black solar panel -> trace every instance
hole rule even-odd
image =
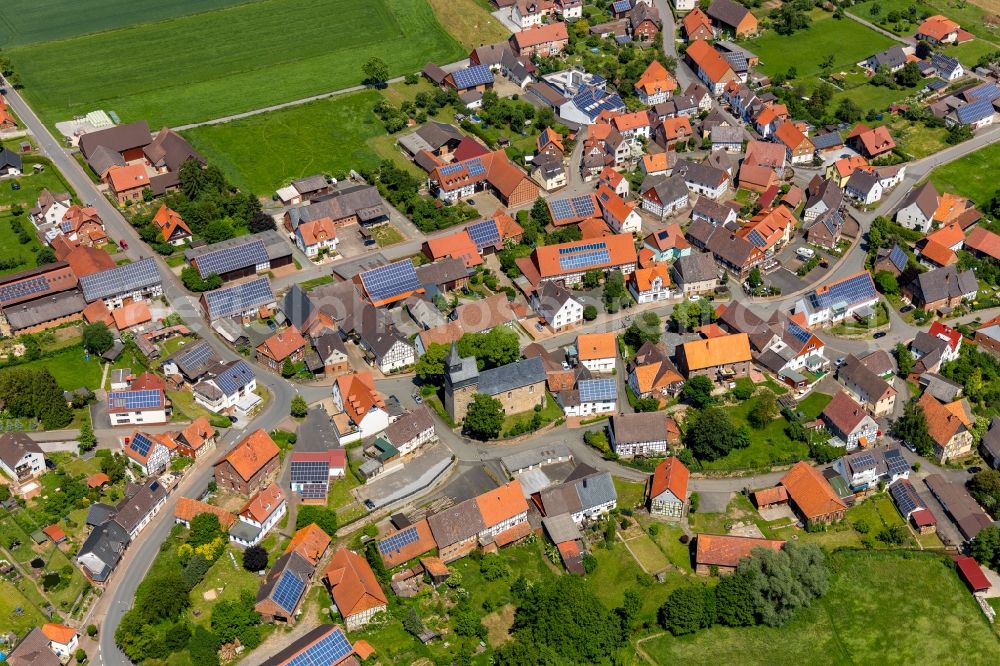
[[[161,283],[159,271],[154,259],[149,257],[132,263],[125,264],[80,278],[79,282],[84,294],[85,299],[88,303],[101,299],[118,296],[150,288]]]
[[[378,548],[381,554],[386,554],[399,551],[405,546],[417,542],[419,538],[418,532],[416,526],[411,526],[394,534],[389,537],[378,542]]]
[[[0,287],[0,303],[5,303],[10,301],[17,300],[30,295],[47,291],[49,287],[48,279],[45,277],[37,277],[14,283]]]
[[[200,255],[194,260],[200,275],[204,278],[212,274],[222,274],[268,263],[269,257],[264,243],[259,239],[255,239],[247,243],[234,247],[223,248]]]
[[[305,583],[296,576],[293,572],[286,570],[282,574],[280,579],[272,595],[272,599],[283,609],[288,613],[292,613],[297,605],[305,588]]]
[[[339,662],[352,653],[353,649],[339,627],[335,627],[324,637],[307,648],[288,662],[286,666],[331,666]]]
[[[275,302],[275,298],[268,278],[265,276],[240,284],[211,291],[204,294],[210,318],[214,319],[237,315]]]
[[[420,289],[420,282],[417,276],[412,262],[406,259],[375,268],[360,274],[361,280],[366,292],[373,302],[387,300],[399,295]]]

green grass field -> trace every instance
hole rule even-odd
[[[199,127],[185,132],[185,136],[213,163],[221,167],[235,184],[261,194],[272,192],[284,182],[319,172],[335,172],[376,166],[379,156],[366,149],[366,142],[373,137],[384,135],[384,128],[371,110],[380,99],[379,92],[365,91],[359,93],[328,99],[220,125]]]
[[[459,59],[467,53],[440,25],[426,0],[376,0],[364,3],[347,0],[317,0],[301,4],[286,0],[260,0],[194,15],[182,16],[87,36],[9,49],[7,53],[25,83],[25,95],[49,123],[100,108],[116,111],[124,121],[147,119],[152,126],[187,124],[359,84],[364,77],[361,66],[372,56],[382,57],[393,76],[419,70],[428,60],[444,63]]]
[[[652,539],[647,535],[642,535],[635,538],[629,539],[626,544],[632,555],[644,570],[652,575],[662,571],[668,567],[668,561],[666,556]]]
[[[946,191],[969,197],[980,206],[985,206],[997,191],[998,187],[995,175],[1000,166],[1000,144],[994,144],[976,151],[950,163],[937,168],[930,174],[930,179],[940,191]]]
[[[12,583],[2,579],[0,583],[0,631],[7,632],[14,632],[22,639],[32,627],[39,626],[46,621],[41,614]],[[21,610],[20,614],[16,613],[17,608]]]
[[[769,30],[757,39],[740,42],[760,58],[760,69],[769,75],[787,72],[790,67],[795,67],[798,77],[808,77],[821,74],[821,63],[826,56],[834,55],[833,71],[850,68],[863,59],[894,44],[893,40],[849,19],[835,20],[827,13],[815,11],[811,27],[788,36],[783,36]]]
[[[4,270],[0,270],[0,274],[24,270],[35,266],[35,251],[42,246],[35,235],[33,226],[27,216],[27,211],[35,206],[39,192],[46,188],[54,192],[71,191],[56,170],[45,160],[47,167],[42,173],[30,173],[33,165],[26,163],[25,168],[30,174],[12,179],[4,179],[0,184],[0,250],[0,259],[20,258],[22,262],[19,266]],[[31,235],[31,242],[22,245],[12,230],[11,222],[13,218],[8,209],[14,205],[18,205],[25,211],[20,217],[25,227]],[[20,186],[19,190],[11,190],[11,184],[17,182]]]
[[[85,360],[83,352],[81,347],[70,347],[40,359],[26,363],[19,367],[40,368],[47,368],[63,390],[72,390],[82,386],[95,390],[99,387],[101,375],[101,366],[99,358],[92,356],[89,361]]]
[[[717,626],[694,635],[680,638],[665,635],[641,644],[644,651],[660,664],[852,664],[878,663],[899,664],[930,664],[939,663],[994,664],[1000,643],[955,572],[938,557],[915,554],[910,558],[898,554],[842,551],[830,556],[831,588],[823,598],[782,628],[759,627],[732,629]]]

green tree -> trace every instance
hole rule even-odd
[[[335,511],[324,506],[312,505],[300,505],[296,516],[295,529],[299,530],[309,525],[314,523],[329,536],[335,538],[338,524],[337,515]]]
[[[970,545],[970,553],[977,561],[989,568],[996,570],[1000,565],[1000,528],[994,525],[990,525],[981,530]]]
[[[200,553],[195,553],[185,566],[182,572],[182,576],[189,591],[193,588],[200,583],[211,567],[213,563]]]
[[[671,316],[671,320],[679,333],[686,333],[689,327],[689,308],[686,302],[681,302],[676,304],[675,303]]]
[[[463,357],[475,356],[479,370],[507,365],[517,360],[521,354],[519,338],[513,330],[504,326],[498,326],[488,331],[477,333],[466,333],[459,340],[457,344],[458,354]]]
[[[191,630],[187,623],[182,621],[171,625],[167,631],[165,637],[166,646],[173,652],[178,652],[186,647],[191,635]]]
[[[748,420],[756,429],[763,429],[779,414],[779,408],[774,393],[765,389],[755,399],[754,404],[748,414]]]
[[[389,78],[389,71],[388,67],[384,61],[377,57],[370,57],[363,66],[363,72],[365,76],[364,83],[373,87],[379,88],[384,87]]]
[[[709,407],[699,411],[696,411],[688,417],[686,423],[685,444],[699,460],[711,461],[724,456],[734,449],[744,448],[749,445],[749,434],[745,427],[739,428],[733,425],[727,413],[719,407]]]
[[[585,305],[583,312],[583,317],[585,321],[592,321],[596,319],[599,313],[596,307],[592,305]]]
[[[914,87],[922,80],[922,74],[916,62],[907,62],[901,70],[896,73],[897,82],[902,86],[907,87]]]
[[[120,483],[125,477],[128,461],[121,453],[114,453],[112,455],[100,458],[100,468],[103,473],[107,474],[112,484]]]
[[[627,292],[622,274],[616,271],[609,274],[606,279],[603,290],[603,299],[606,306],[613,311],[617,310],[617,305]]]
[[[260,642],[258,627],[261,617],[254,607],[254,595],[245,589],[238,600],[225,600],[217,602],[212,608],[211,619],[211,630],[222,644],[230,643],[238,638],[245,645]]]
[[[77,438],[80,452],[83,453],[94,449],[97,444],[97,439],[95,435],[89,418],[86,418],[81,426],[79,434]]]
[[[1000,472],[988,467],[974,474],[967,485],[968,491],[985,510],[995,515],[1000,507]]]
[[[86,630],[87,635],[92,638],[96,636],[98,632],[98,628],[96,624],[91,623],[87,625]]]
[[[184,285],[189,291],[196,292],[202,292],[217,289],[222,286],[222,282],[221,277],[213,273],[203,279],[197,269],[191,266],[187,266],[181,270],[181,280]]]
[[[956,124],[950,127],[945,138],[946,142],[950,145],[955,145],[970,140],[974,135],[974,131],[970,125]]]
[[[539,227],[544,227],[552,222],[551,215],[546,201],[543,197],[539,196],[535,201],[531,209],[530,214],[531,220],[535,222]]]
[[[592,269],[585,272],[582,281],[583,288],[592,289],[598,286],[602,277],[602,272],[598,269]]]
[[[390,582],[390,577],[380,554],[374,541],[369,542],[365,550],[365,556],[368,563],[376,577],[382,585],[386,585]]]
[[[477,393],[468,408],[463,424],[464,430],[473,438],[484,441],[498,437],[502,427],[505,415],[502,403],[496,399],[486,395]]]
[[[205,171],[197,160],[189,159],[182,164],[178,174],[179,182],[181,190],[186,197],[191,200],[198,199],[205,187]]]
[[[445,370],[445,362],[450,350],[450,346],[439,343],[431,343],[423,355],[418,359],[414,369],[416,375],[423,383],[439,384],[443,381],[443,377]]]
[[[755,624],[755,607],[753,597],[753,577],[749,574],[734,573],[720,578],[719,582],[715,589],[716,603],[716,621],[721,624],[734,627],[743,626],[749,626]]]
[[[409,611],[403,622],[404,629],[413,635],[418,636],[423,633],[424,627],[420,617],[415,606],[411,606]]]
[[[798,545],[790,541],[778,551],[755,547],[750,558],[742,560],[737,568],[737,573],[751,576],[754,602],[758,619],[769,626],[781,626],[791,619],[798,610],[809,606],[811,602],[826,592],[829,574],[822,551],[814,544]]]
[[[210,631],[201,625],[195,624],[191,638],[188,643],[188,649],[190,653],[192,663],[201,666],[219,666],[218,648],[220,644],[218,638]]]
[[[109,350],[114,345],[114,337],[103,322],[98,322],[84,326],[82,334],[83,345],[86,350],[94,354],[102,354]]]
[[[763,284],[763,278],[761,273],[760,268],[755,266],[749,273],[747,281],[751,289],[755,289],[759,287]]]
[[[685,382],[681,391],[681,398],[693,406],[699,409],[715,403],[715,399],[712,394],[714,387],[713,382],[707,377],[703,375],[696,375]]]
[[[907,377],[911,371],[914,365],[916,360],[913,354],[905,344],[901,343],[897,343],[893,351],[897,363],[899,375],[903,377]]]
[[[169,569],[146,578],[140,585],[136,593],[136,607],[140,610],[147,621],[153,623],[165,619],[175,619],[190,603],[187,584],[179,570]]]
[[[655,343],[659,342],[663,332],[662,324],[657,314],[651,311],[645,312],[629,325],[624,334],[624,341],[629,345],[637,349],[647,342]]]
[[[190,522],[190,530],[188,536],[187,541],[193,548],[210,543],[217,538],[224,536],[218,516],[210,511],[196,515]]]
[[[878,290],[882,293],[890,295],[895,295],[899,293],[899,286],[897,278],[890,272],[885,270],[876,272],[874,277],[874,281]]]
[[[891,426],[890,433],[896,438],[908,444],[919,454],[926,457],[931,456],[934,450],[934,442],[928,431],[927,421],[923,409],[914,402],[909,402],[904,407],[903,413]]]
[[[668,597],[666,601],[661,607],[658,614],[660,624],[674,635],[682,635],[696,632],[713,624],[715,616],[715,599],[713,589],[697,584],[692,584],[675,589]]]
[[[308,405],[305,399],[301,395],[297,394],[291,401],[290,412],[291,416],[296,417],[303,417],[307,415],[308,411]]]
[[[485,580],[490,582],[502,579],[509,578],[512,572],[510,567],[497,553],[485,553],[480,562],[480,572]]]
[[[296,374],[296,369],[290,357],[286,357],[283,362],[281,369],[281,373],[282,377],[286,378],[290,378]]]

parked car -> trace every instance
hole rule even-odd
[[[878,331],[880,332],[876,332],[873,336],[873,339],[879,339],[884,337],[888,334],[884,331]]]
[[[836,361],[836,366],[838,367],[842,366],[845,362],[845,357],[839,357]]]
[[[128,250],[128,243],[124,240],[120,240],[118,244],[120,249],[123,250]]]
[[[16,191],[21,189],[21,185],[17,182],[12,180],[11,185],[11,190]]]
[[[914,310],[915,306],[911,305],[907,305],[900,309],[900,313],[905,314],[910,312]]]
[[[796,250],[796,254],[801,258],[806,260],[810,259],[815,255],[815,251],[810,248],[801,247]]]

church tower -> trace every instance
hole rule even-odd
[[[449,353],[445,360],[445,385],[444,389],[445,409],[455,423],[460,422],[464,417],[468,408],[478,388],[479,373],[475,357],[460,357],[457,350],[457,345],[453,343]]]

